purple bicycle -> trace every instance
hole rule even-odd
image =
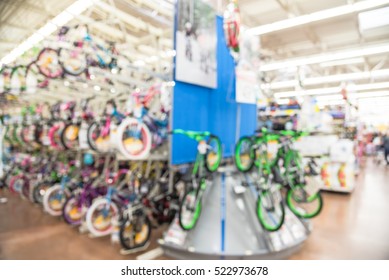
[[[89,168],[82,171],[82,178],[83,182],[80,188],[75,189],[72,194],[66,201],[63,208],[63,217],[66,223],[75,226],[81,225],[83,219],[88,209],[91,205],[93,200],[97,197],[105,195],[108,189],[103,185],[102,186],[103,181],[97,177],[98,173],[96,169],[93,168]]]

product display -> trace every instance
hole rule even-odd
[[[366,26],[364,18],[377,9],[388,9],[389,1],[362,0],[352,3],[316,1],[314,6],[306,1],[274,1],[136,0],[65,0],[60,3],[44,0],[15,6],[5,1],[0,7],[0,259],[159,259],[359,259],[364,258],[383,259],[389,252],[384,214],[388,207],[382,198],[388,195],[386,166],[389,162],[389,92],[389,72],[386,24],[375,28],[383,19]],[[73,249],[66,249],[69,240],[77,240]]]

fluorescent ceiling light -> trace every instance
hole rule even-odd
[[[359,26],[360,31],[363,32],[367,30],[376,28],[389,25],[389,7],[385,7],[385,8],[378,9],[358,14]]]
[[[389,0],[366,0],[325,10],[317,12],[283,20],[269,24],[264,25],[256,27],[249,29],[249,32],[254,35],[261,35],[277,31],[282,30],[315,22],[336,17],[363,11],[382,6],[388,4]]]
[[[288,105],[290,101],[290,99],[288,98],[284,99],[280,99],[276,100],[277,104],[282,105]]]
[[[353,97],[359,99],[374,98],[378,97],[382,97],[389,96],[389,91],[376,91],[374,92],[369,92],[355,93],[351,95]]]
[[[321,107],[331,105],[343,105],[345,104],[345,100],[327,100],[325,101],[318,101],[317,104],[320,108]]]
[[[326,53],[321,54],[317,55],[300,57],[301,58],[290,59],[282,61],[278,61],[265,64],[260,67],[260,71],[270,71],[282,69],[291,67],[295,67],[305,65],[316,64],[325,62],[350,58],[364,56],[389,52],[389,44],[378,44],[380,45],[367,46],[361,47],[357,49],[345,50]]]
[[[288,81],[284,81],[268,83],[262,83],[261,86],[262,90],[271,89],[277,89],[290,88],[294,88],[298,83],[298,81],[296,80],[290,80]]]
[[[375,91],[369,92],[371,91],[367,92],[348,93],[348,98],[353,99],[364,99],[380,97],[384,97],[389,96],[389,91]],[[342,94],[336,93],[336,94],[317,96],[314,98],[319,102],[329,101],[338,100],[343,100],[344,98]],[[281,102],[286,104],[289,102],[289,98],[281,98],[283,99],[279,99],[277,100]]]
[[[389,69],[380,69],[382,70],[377,70],[369,72],[370,71],[364,72],[350,73],[344,74],[340,74],[336,75],[319,77],[313,78],[308,78],[303,81],[304,86],[305,85],[315,85],[329,83],[348,81],[377,78],[382,77],[389,77]]]
[[[326,88],[322,88],[305,90],[293,91],[275,93],[274,97],[279,98],[283,98],[299,96],[321,95],[330,94],[340,93],[342,89],[342,87],[330,87]],[[370,90],[378,89],[382,89],[389,88],[389,82],[385,82],[381,83],[365,84],[354,85],[347,88],[351,92]]]
[[[50,35],[57,30],[59,26],[63,26],[82,13],[87,9],[99,1],[100,0],[78,0],[71,5],[66,9],[47,23],[9,53],[4,57],[0,61],[0,63],[4,64],[8,64],[14,61],[18,57],[30,49],[35,45]]]
[[[358,58],[345,59],[341,60],[331,61],[320,63],[320,67],[329,67],[345,65],[356,64],[360,64],[364,63],[364,59],[361,57],[356,57]]]
[[[318,85],[322,84],[339,82],[360,80],[367,79],[374,79],[378,78],[389,77],[389,69],[383,69],[379,70],[369,71],[364,72],[350,73],[319,77],[311,78],[307,78],[302,81],[305,86],[312,85]],[[290,88],[294,88],[298,84],[298,80],[291,80],[287,81],[273,82],[269,84],[261,84],[262,89],[269,89],[269,88],[273,90],[277,89]]]
[[[317,101],[321,101],[338,100],[342,100],[344,99],[342,95],[340,94],[333,94],[335,95],[331,95],[317,96],[316,99]]]

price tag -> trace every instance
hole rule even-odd
[[[81,129],[78,136],[79,138],[79,142],[81,150],[82,149],[87,149],[88,147],[87,133],[87,129],[81,128]]]
[[[140,105],[136,105],[134,109],[134,117],[137,118],[141,118],[142,116],[143,107]]]
[[[207,150],[207,145],[205,141],[201,141],[198,146],[198,149],[199,153],[203,155],[206,154]]]

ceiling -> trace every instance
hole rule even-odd
[[[158,55],[164,52],[172,49],[173,9],[172,0],[109,0],[105,1],[95,1],[93,5],[80,15],[78,15],[70,22],[66,24],[70,26],[80,23],[87,23],[89,27],[91,34],[108,41],[113,41],[117,43],[117,47],[122,54],[126,54],[131,60],[146,59],[153,55]],[[24,40],[25,40],[37,30],[76,1],[72,0],[53,1],[51,0],[0,0],[0,57],[3,57]]]
[[[164,54],[173,48],[172,36],[174,0],[100,0],[74,19],[70,24],[81,22],[88,23],[92,33],[104,39],[117,42],[120,51],[129,57],[133,61],[144,61],[148,64],[172,63]],[[296,58],[326,54],[380,44],[389,44],[389,28],[377,28],[362,33],[359,27],[358,14],[357,12],[261,35],[261,52],[264,65]],[[2,58],[20,43],[75,1],[71,0],[54,1],[48,0],[0,0],[0,58]],[[255,27],[324,10],[359,2],[374,1],[330,0],[315,1],[307,0],[239,0],[242,23],[248,27]],[[376,55],[367,55],[360,57],[360,63],[324,67],[318,63],[303,66],[267,71],[263,74],[263,81],[267,84],[265,88],[270,89],[272,94],[279,92],[290,91],[296,88],[295,83],[291,86],[282,88],[272,88],[271,83],[279,81],[292,81],[303,70],[305,77],[321,77],[345,73],[356,73],[389,68],[389,50]],[[228,1],[224,0],[206,0],[216,8],[221,15]],[[321,84],[320,87],[327,87],[339,82]],[[366,84],[371,78],[357,80]],[[389,1],[379,7],[389,6]],[[317,88],[317,85],[311,86],[306,88]]]

